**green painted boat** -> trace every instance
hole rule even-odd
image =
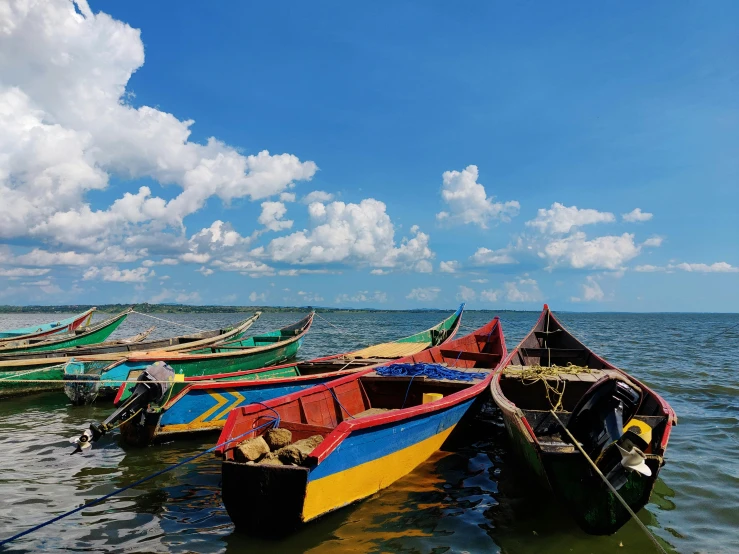
[[[39,324],[4,331],[0,331],[0,344],[16,340],[23,340],[33,338],[38,338],[65,332],[69,332],[81,326],[88,325],[96,308],[94,307],[81,313],[59,321]]]
[[[7,353],[20,352],[36,352],[71,348],[76,346],[89,345],[103,342],[118,328],[132,311],[132,307],[117,315],[90,326],[75,329],[72,333],[61,335],[55,335],[47,340],[41,339],[26,339],[7,342],[0,346],[0,356]]]
[[[194,433],[221,430],[230,409],[257,401],[261,402],[323,383],[379,363],[388,363],[398,358],[358,358],[357,351],[318,358],[312,360],[222,375],[211,375],[208,381],[187,376],[182,382],[173,383],[164,400],[160,402],[149,398],[143,420],[130,421],[121,426],[121,436],[124,442],[135,445],[143,445],[162,440],[170,440]],[[455,336],[460,326],[464,303],[456,312],[431,329],[391,342],[420,347],[411,356],[419,355],[429,348],[448,344]],[[122,386],[115,400],[116,405],[121,406],[130,396],[133,384]],[[436,342],[431,346],[426,346],[430,340]]]
[[[599,535],[612,534],[629,521],[630,515],[570,439],[568,432],[572,435],[633,511],[637,512],[647,503],[662,466],[671,428],[677,421],[674,411],[665,400],[647,386],[594,353],[566,330],[545,305],[539,320],[531,331],[511,353],[491,382],[492,398],[500,409],[510,441],[510,449],[520,468],[534,478],[526,481],[545,490],[549,489],[585,532]]]
[[[261,312],[255,314],[235,325],[222,329],[206,331],[194,334],[162,339],[157,339],[137,343],[132,340],[110,341],[94,345],[47,351],[19,352],[0,355],[0,397],[45,391],[63,391],[64,366],[72,356],[83,356],[90,362],[100,362],[103,366],[107,366],[134,352],[141,354],[152,351],[165,352],[174,352],[203,347],[233,339],[242,337],[260,316]]]
[[[93,401],[99,396],[113,396],[123,381],[134,380],[150,365],[158,361],[166,362],[178,375],[189,377],[207,377],[211,375],[256,369],[285,362],[295,357],[313,321],[314,312],[294,324],[273,331],[181,353],[167,353],[155,352],[131,356],[105,366],[98,360],[74,359],[67,363],[64,376],[65,392],[74,404],[84,404]]]

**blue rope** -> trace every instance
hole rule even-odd
[[[355,419],[355,418],[343,405],[339,400],[334,391],[324,383],[320,383],[320,385],[324,386],[332,395],[341,408],[348,414],[350,418]]]
[[[9,543],[82,510],[100,503],[112,497],[135,487],[194,460],[204,455],[214,451],[220,447],[237,440],[264,427],[274,424],[276,420],[271,420],[234,438],[227,440],[189,458],[165,468],[126,486],[113,491],[94,500],[86,503],[79,507],[62,514],[6,539],[0,541],[0,547],[4,546]]]
[[[272,411],[275,415],[276,419],[275,424],[275,428],[279,427],[280,422],[281,418],[277,410],[261,402],[257,401],[251,403],[253,404],[257,404],[262,406],[267,409]]]
[[[476,379],[483,379],[489,374],[481,372],[466,372],[445,367],[438,364],[420,363],[411,364],[407,363],[398,363],[376,368],[375,372],[379,375],[388,377],[409,376],[415,377],[420,375],[435,379],[441,379],[470,382]]]

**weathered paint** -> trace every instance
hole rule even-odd
[[[469,400],[445,410],[409,420],[402,420],[386,425],[364,429],[350,433],[348,437],[310,472],[303,511],[303,521],[307,521],[373,494],[390,485],[411,471],[439,449],[474,400]]]
[[[66,338],[53,339],[41,341],[37,343],[25,344],[21,340],[21,344],[15,345],[16,343],[12,342],[0,348],[0,354],[19,352],[25,352],[44,351],[68,348],[76,346],[93,344],[105,341],[121,324],[130,312],[126,312],[116,317],[100,323],[94,326],[88,331],[82,332],[78,335],[73,336]]]
[[[88,322],[96,308],[93,308],[77,315],[56,322],[44,323],[0,332],[0,343],[11,340],[34,338],[51,335],[67,331],[72,331],[80,326],[87,318]]]

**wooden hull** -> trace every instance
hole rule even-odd
[[[13,341],[5,344],[0,350],[0,355],[8,353],[21,352],[38,352],[63,348],[69,348],[103,342],[118,328],[131,311],[126,312],[97,324],[82,332],[78,331],[72,336],[41,341]]]
[[[59,333],[70,332],[76,329],[86,321],[88,322],[96,308],[93,308],[82,313],[60,321],[47,323],[11,330],[0,332],[0,345],[5,342],[23,339],[35,339],[52,335]]]
[[[99,381],[98,396],[108,397],[116,396],[116,402],[126,400],[135,386],[133,382],[148,366],[157,361],[162,361],[170,365],[175,372],[187,378],[195,377],[200,378],[246,371],[274,365],[294,359],[313,321],[313,312],[297,323],[279,330],[242,339],[217,344],[207,348],[180,353],[154,352],[138,356],[132,356],[118,361],[94,373],[84,369],[82,372],[90,375],[91,380]],[[80,357],[79,362],[86,363],[86,359]],[[70,378],[79,381],[79,376]],[[75,398],[70,396],[74,403]]]
[[[567,442],[553,442],[549,433],[539,436],[540,422],[529,420],[527,414],[538,417],[548,413],[548,408],[539,405],[532,409],[522,408],[505,395],[501,381],[504,369],[518,355],[519,362],[537,356],[551,357],[578,356],[581,364],[620,374],[627,377],[644,391],[645,397],[642,407],[646,412],[636,417],[661,422],[654,426],[654,440],[647,455],[646,463],[651,471],[651,477],[632,471],[618,492],[635,512],[646,505],[658,477],[671,428],[676,420],[674,412],[664,400],[646,386],[596,355],[571,336],[552,315],[546,307],[532,331],[511,353],[491,382],[492,397],[501,411],[510,443],[510,449],[520,468],[540,487],[549,489],[583,530],[590,534],[605,535],[614,533],[630,519],[629,514],[578,450]],[[556,325],[557,333],[564,333],[567,348],[552,348],[548,351],[533,344],[533,336],[550,337],[548,323],[543,333],[545,318],[550,318],[549,323]],[[569,417],[574,398],[563,397],[564,410],[559,417]],[[576,379],[568,384],[571,393],[577,387],[589,388],[590,383],[577,383]],[[525,385],[535,397],[538,382]],[[509,387],[509,394],[516,389]]]
[[[162,406],[150,406],[144,425],[136,423],[127,423],[121,426],[121,433],[125,443],[140,446],[161,440],[169,440],[191,433],[222,430],[230,409],[256,402],[262,402],[309,388],[371,365],[377,361],[372,359],[357,360],[354,352],[315,359],[310,361],[256,370],[238,374],[212,375],[218,382],[196,382],[176,384],[171,398]],[[429,330],[395,341],[397,343],[411,343],[425,345],[431,341],[431,330],[443,344],[452,340],[459,327],[464,304],[454,314]],[[301,369],[312,365],[325,367],[333,364],[337,369],[305,374],[301,373]],[[124,399],[120,393],[115,399],[116,405]],[[347,367],[347,360],[352,360],[351,367]]]
[[[506,355],[504,338],[497,318],[485,326],[462,338],[397,361],[386,371],[392,373],[403,368],[449,370],[449,377],[385,376],[384,365],[373,366],[318,386],[264,402],[231,409],[215,453],[222,456],[222,493],[224,504],[237,529],[256,534],[279,534],[374,494],[411,472],[440,448],[481,393],[487,389],[496,368]],[[259,432],[259,428],[276,423],[299,439],[318,434],[324,439],[309,453],[302,464],[286,466],[235,462],[235,449],[239,442]]]
[[[277,476],[270,466],[253,465],[224,461],[222,465],[222,480],[223,502],[237,530],[255,534],[276,534],[289,528],[294,528],[328,513],[368,497],[389,486],[412,471],[439,449],[472,404],[475,398],[468,398],[445,409],[413,418],[403,419],[363,430],[352,432],[343,440],[341,448],[333,451],[315,469],[293,466],[280,467]]]
[[[62,363],[64,358],[73,357],[97,357],[113,361],[118,358],[131,354],[153,351],[160,351],[169,352],[207,347],[223,341],[240,338],[260,316],[261,312],[256,312],[255,315],[230,328],[207,331],[195,334],[136,342],[109,341],[90,345],[78,345],[68,348],[59,348],[51,350],[26,352],[22,351],[7,353],[0,349],[0,371],[13,370],[13,365],[4,362],[18,362],[18,370],[22,369],[23,362],[34,361],[39,358],[54,358],[53,363]]]
[[[62,381],[64,376],[64,366],[69,360],[73,351],[61,352],[67,355],[59,355],[59,351],[54,350],[49,352],[36,352],[31,355],[17,353],[6,357],[0,357],[0,397],[15,396],[44,391],[64,391],[64,385]],[[240,337],[259,318],[259,312],[232,329],[217,333],[212,337],[181,343],[177,341],[173,344],[157,350],[159,352],[170,352],[179,350],[187,346],[202,346],[219,342],[227,338]],[[116,352],[90,356],[86,359],[93,361],[108,361],[111,365],[128,352]],[[129,347],[146,346],[151,342],[144,342],[125,345]],[[157,344],[165,341],[152,341]],[[83,348],[82,353],[89,350]],[[165,340],[169,345],[170,339]]]

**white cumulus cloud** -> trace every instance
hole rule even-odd
[[[278,231],[291,228],[293,224],[293,220],[284,220],[283,218],[287,211],[284,202],[279,202],[268,201],[261,203],[262,211],[257,221],[264,226],[267,230],[274,231]]]
[[[515,264],[517,262],[510,254],[508,249],[492,250],[481,246],[471,257],[470,260],[474,265],[481,266],[492,265]]]
[[[628,213],[622,214],[622,219],[627,222],[643,222],[652,219],[653,214],[648,212],[643,212],[640,208],[636,208]]]
[[[458,300],[462,301],[467,302],[471,301],[475,299],[477,295],[475,290],[469,287],[463,285],[459,285],[458,292],[456,296]]]
[[[460,265],[458,261],[454,260],[449,261],[441,261],[439,269],[443,273],[454,273],[458,270]]]
[[[115,266],[107,266],[100,268],[96,266],[92,266],[85,271],[83,275],[83,280],[88,280],[100,278],[104,281],[114,282],[135,283],[141,283],[156,275],[154,270],[149,269],[145,267],[141,267],[133,269],[120,269]]]
[[[126,89],[131,75],[144,64],[144,47],[139,31],[101,12],[94,15],[84,0],[73,3],[66,0],[35,2],[12,0],[0,8],[0,198],[0,238],[27,238],[81,255],[100,252],[112,246],[127,249],[148,241],[171,244],[181,239],[184,218],[202,208],[210,197],[219,197],[225,204],[240,197],[258,200],[285,192],[297,181],[310,180],[317,170],[316,164],[286,153],[274,155],[264,151],[248,156],[212,137],[201,143],[190,140],[192,120],[181,120],[160,109],[134,104]],[[177,193],[169,201],[156,196],[149,186],[125,194],[104,209],[93,209],[87,197],[89,192],[105,189],[111,175],[126,179],[148,178],[177,187]]]
[[[563,265],[575,268],[583,268],[617,270],[621,269],[625,263],[637,256],[642,248],[634,243],[634,234],[625,233],[619,236],[601,236],[588,241],[585,234],[580,231],[569,236],[549,242],[538,255],[548,260],[550,267]]]
[[[335,302],[337,303],[360,302],[364,303],[369,302],[383,303],[387,302],[387,293],[380,291],[376,291],[372,292],[368,291],[359,291],[354,294],[341,294],[337,296]]]
[[[443,211],[437,214],[437,220],[451,223],[474,224],[486,229],[488,224],[492,220],[508,221],[519,213],[520,205],[518,201],[510,201],[503,203],[494,201],[494,197],[488,197],[483,185],[478,183],[478,168],[474,165],[470,165],[462,171],[447,171],[443,173],[442,198],[448,207],[448,211]]]
[[[431,259],[435,256],[429,247],[429,236],[414,226],[410,228],[411,238],[405,237],[397,245],[394,237],[395,229],[383,202],[371,198],[362,200],[359,204],[335,202],[326,205],[319,202],[310,204],[308,209],[312,227],[273,239],[265,248],[255,249],[254,254],[268,257],[275,262],[298,264],[311,264],[352,263],[386,269],[395,268],[431,272]]]
[[[441,289],[436,287],[421,287],[412,289],[406,297],[407,299],[419,301],[423,302],[432,301],[436,299],[441,291]]]
[[[739,272],[739,267],[732,266],[731,264],[724,262],[717,262],[712,264],[698,263],[681,263],[669,266],[688,272],[713,273],[732,273]]]
[[[317,202],[325,204],[333,200],[334,198],[334,194],[319,190],[316,190],[311,192],[304,196],[301,200],[302,203],[309,205],[314,202]]]
[[[582,286],[582,297],[572,297],[571,300],[575,302],[586,301],[584,302],[593,301],[600,301],[604,299],[605,295],[599,284],[593,276],[588,276]]]
[[[580,209],[575,206],[569,207],[555,201],[549,209],[542,208],[538,209],[537,216],[532,220],[525,222],[526,226],[533,227],[542,233],[553,234],[564,234],[569,233],[572,229],[586,225],[600,223],[614,222],[616,218],[611,212],[600,212],[594,209]]]
[[[504,283],[504,289],[505,298],[511,302],[532,302],[542,300],[542,295],[536,280],[528,278],[517,278],[516,281]]]

